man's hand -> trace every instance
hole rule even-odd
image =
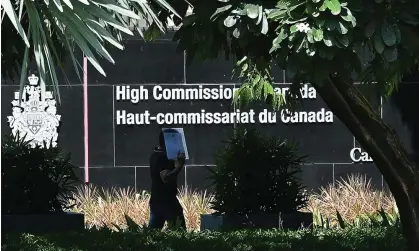
[[[185,163],[185,154],[180,152],[178,152],[177,157],[177,159],[175,161],[175,167],[178,168],[183,167]]]
[[[164,170],[160,172],[160,176],[163,182],[165,183],[169,182],[169,180],[176,177],[181,170],[185,163],[185,154],[178,152],[177,157],[178,158],[174,161],[175,167],[175,169],[171,171],[168,170]]]
[[[160,176],[163,182],[163,183],[167,183],[168,181],[168,176],[169,172],[168,170],[164,170],[160,172]]]

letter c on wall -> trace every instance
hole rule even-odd
[[[351,149],[350,153],[350,157],[353,162],[359,162],[361,161],[361,157],[358,157],[358,158],[354,155],[357,153],[361,153],[361,148],[355,148]]]

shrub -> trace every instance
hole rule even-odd
[[[2,212],[4,214],[31,214],[40,213],[61,212],[69,208],[68,203],[69,197],[75,186],[75,182],[78,181],[74,171],[75,166],[70,163],[70,155],[64,156],[61,150],[56,147],[43,148],[39,146],[31,147],[24,137],[17,135],[4,138],[2,144]]]
[[[296,176],[300,171],[300,166],[304,161],[305,156],[299,156],[297,152],[298,149],[295,143],[281,140],[275,137],[264,137],[258,133],[255,129],[248,130],[239,128],[225,143],[224,147],[218,151],[215,159],[216,167],[209,169],[211,173],[210,178],[213,182],[215,197],[215,201],[212,202],[212,209],[214,209],[216,214],[236,215],[258,213],[262,212],[271,213],[275,213],[282,212],[286,213],[296,211],[306,206],[307,199],[302,192],[303,187]]]
[[[405,241],[399,228],[394,227],[378,228],[353,228],[343,229],[286,231],[268,230],[263,231],[255,230],[224,232],[192,232],[186,233],[182,231],[151,231],[147,229],[140,229],[134,232],[112,232],[106,229],[96,230],[74,233],[51,234],[42,236],[24,235],[11,235],[2,240],[2,250],[24,250],[28,251],[43,250],[54,251],[87,250],[102,250],[123,251],[127,250],[156,251],[170,250],[175,251],[181,251],[185,250],[192,251],[229,251],[233,250],[238,251],[260,250],[291,251],[295,250],[306,251],[330,251],[335,250],[350,251],[391,251],[395,250],[402,251],[407,250]]]

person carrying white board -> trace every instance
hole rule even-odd
[[[177,178],[185,164],[185,154],[178,152],[177,158],[173,160],[168,159],[166,149],[164,135],[162,130],[159,135],[159,146],[155,148],[150,158],[151,187],[150,210],[150,214],[149,227],[152,228],[162,229],[166,221],[170,225],[175,225],[178,227],[186,229],[186,226],[182,207],[177,198],[178,191],[177,182]]]

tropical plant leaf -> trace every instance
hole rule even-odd
[[[341,12],[341,6],[339,0],[325,0],[327,8],[330,10],[333,15],[339,15]]]
[[[17,31],[24,41],[27,47],[30,47],[29,41],[24,30],[20,23],[20,21],[15,12],[10,0],[2,0],[1,3],[1,5],[4,11],[7,15],[11,22],[14,26]],[[22,0],[20,1],[23,2]]]
[[[96,57],[98,55],[110,62],[115,63],[111,55],[104,46],[105,41],[118,49],[124,49],[120,42],[122,37],[120,32],[132,35],[129,24],[135,23],[134,28],[142,34],[141,29],[137,25],[139,19],[145,20],[148,25],[156,24],[159,29],[164,33],[166,21],[159,20],[157,7],[170,12],[176,16],[181,17],[170,5],[166,0],[154,0],[150,1],[134,0],[79,0],[75,1],[67,0],[21,1],[13,2],[6,0],[1,3],[3,13],[7,15],[11,23],[28,48],[30,43],[21,23],[29,24],[27,33],[30,34],[32,45],[30,51],[23,48],[17,49],[23,53],[19,61],[21,65],[21,70],[27,72],[29,65],[29,60],[32,55],[37,65],[41,88],[44,93],[47,85],[52,87],[60,103],[58,84],[59,80],[55,69],[64,69],[61,55],[69,55],[77,75],[80,80],[80,69],[78,61],[73,52],[77,46],[97,71],[105,76],[107,76]],[[25,74],[21,73],[20,85],[22,89],[25,80]],[[15,9],[19,9],[20,20],[15,13]],[[63,70],[64,80],[68,80]],[[60,44],[60,49],[55,47]],[[23,8],[27,12],[22,12]]]

